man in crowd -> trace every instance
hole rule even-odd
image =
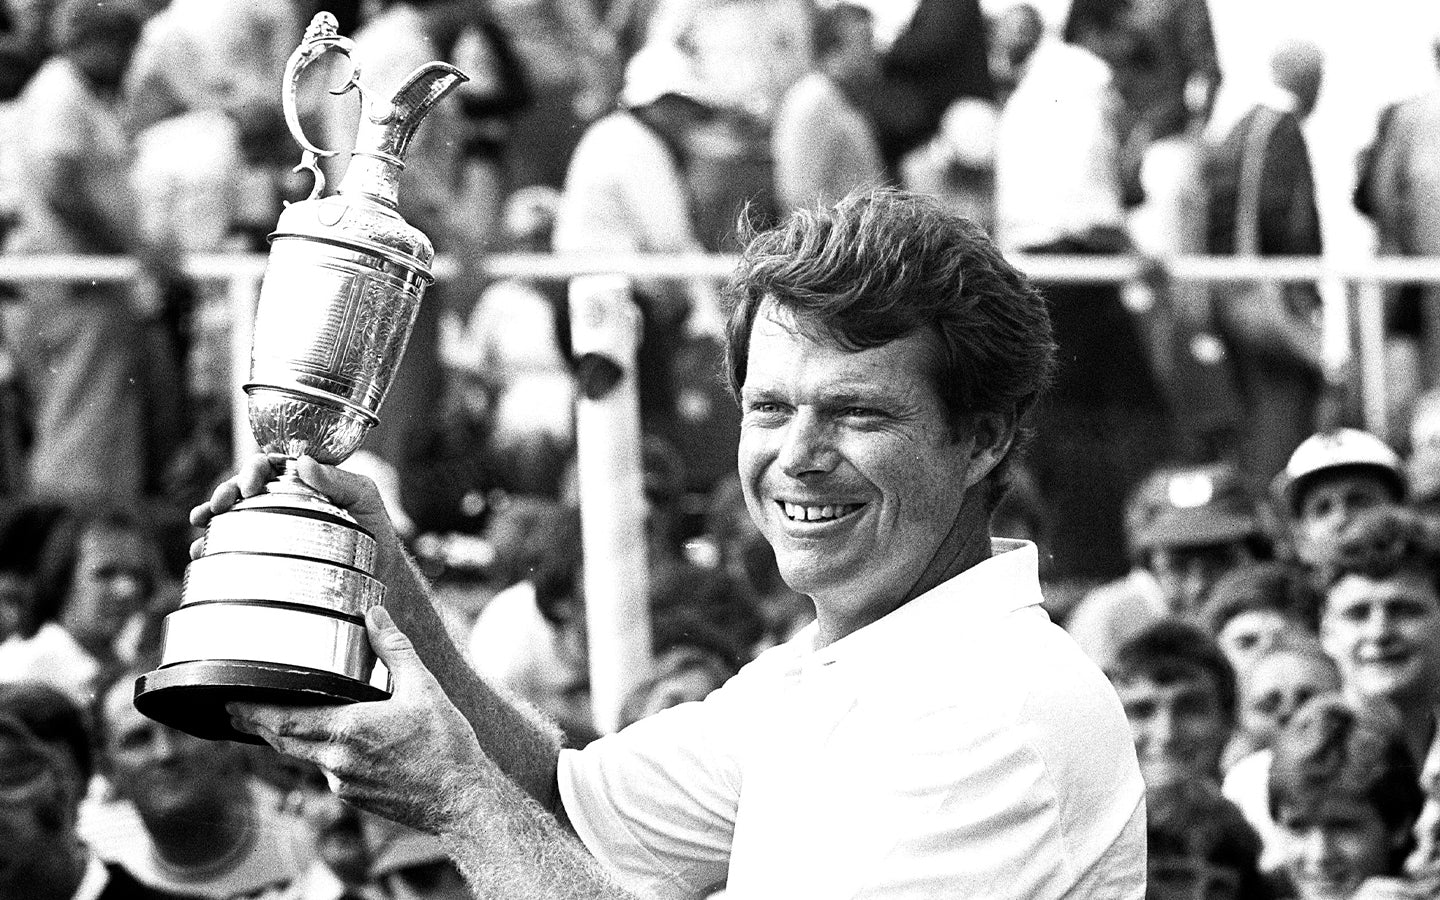
[[[1312,435],[1300,444],[1291,455],[1284,470],[1277,475],[1272,487],[1278,505],[1286,518],[1294,554],[1316,588],[1326,587],[1339,545],[1339,535],[1365,510],[1404,502],[1407,489],[1406,477],[1399,455],[1376,436],[1355,429],[1341,428]]]
[[[142,883],[174,892],[221,900],[236,897],[268,898],[283,896],[307,869],[314,853],[312,834],[300,819],[284,813],[248,769],[240,745],[207,742],[143,717],[132,702],[134,678],[152,665],[126,670],[103,690],[96,702],[94,720],[108,794],[86,808],[80,830],[102,858],[121,861]]]
[[[987,896],[1140,898],[1144,892],[1144,790],[1119,703],[1107,681],[1042,611],[1034,545],[990,541],[988,520],[1004,489],[1022,418],[1048,380],[1054,353],[1044,302],[976,227],[918,196],[879,191],[796,216],[749,241],[733,283],[728,358],[743,417],[739,469],[749,512],[773,547],[785,582],[815,600],[818,620],[702,701],[670,708],[579,750],[558,750],[558,741],[475,679],[448,641],[371,488],[361,477],[301,459],[301,476],[354,513],[382,542],[378,571],[404,634],[383,607],[370,614],[372,641],[395,676],[395,696],[388,702],[306,710],[233,703],[237,724],[333,773],[343,798],[440,835],[479,895],[510,897],[695,897],[726,884],[730,896]],[[271,471],[267,459],[255,458],[193,513],[197,525],[261,488]]]
[[[57,690],[34,681],[0,685],[0,897],[34,900],[178,900],[179,895],[144,887],[118,863],[102,863],[77,834],[78,811],[90,777],[93,763],[90,740],[80,706]]]
[[[1220,648],[1199,626],[1174,619],[1163,619],[1144,630],[1120,647],[1104,671],[1116,687],[1132,730],[1137,754],[1147,784],[1156,784],[1165,779],[1177,777],[1200,779],[1219,786],[1221,757],[1235,723],[1237,686],[1234,672]]]
[[[1416,776],[1417,764],[1408,749],[1400,724],[1385,704],[1333,694],[1312,698],[1277,736],[1269,781],[1269,807],[1278,827],[1285,868],[1297,900],[1418,900],[1435,896],[1433,886],[1402,878],[1402,862],[1423,798]]]
[[[1215,581],[1237,566],[1268,555],[1269,544],[1257,513],[1256,503],[1234,467],[1225,463],[1199,466],[1169,466],[1156,471],[1139,486],[1126,505],[1126,531],[1132,559],[1131,572],[1088,593],[1065,623],[1074,639],[1103,669],[1120,645],[1154,622],[1171,615],[1196,616]]]

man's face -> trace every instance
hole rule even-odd
[[[790,588],[815,598],[822,631],[831,641],[879,618],[902,603],[958,517],[966,490],[983,475],[970,463],[974,437],[954,434],[927,375],[928,339],[915,335],[854,353],[827,341],[812,339],[790,328],[788,315],[767,300],[756,316],[750,340],[746,381],[743,387],[739,471],[749,512],[775,551],[779,571]]]
[[[13,769],[5,774],[12,778],[0,778],[0,897],[42,896],[42,888],[49,887],[45,880],[53,877],[56,855],[69,852],[82,788],[75,768],[53,760],[51,765],[29,778],[15,779]],[[0,765],[11,765],[18,754],[33,752],[21,749],[14,735],[0,730]]]
[[[1434,696],[1440,672],[1440,597],[1430,576],[1417,571],[1403,570],[1387,578],[1373,579],[1357,574],[1346,575],[1329,589],[1321,616],[1321,638],[1324,647],[1339,666],[1346,689],[1364,697],[1383,697],[1402,703],[1422,701]]]
[[[1386,873],[1396,840],[1372,806],[1357,799],[1337,796],[1326,800],[1321,810],[1301,814],[1282,807],[1277,818],[1285,867],[1295,886],[1300,900],[1350,900],[1367,878]]]
[[[108,655],[111,643],[131,616],[139,610],[152,587],[148,565],[151,549],[141,536],[132,531],[108,527],[88,529],[81,537],[69,591],[61,613],[60,622],[79,643],[92,651]]]
[[[106,755],[110,763],[113,784],[147,820],[202,814],[232,796],[244,797],[236,750],[225,742],[207,742],[146,718],[134,708],[129,687],[122,683],[109,690],[103,705],[106,727]]]
[[[1233,541],[1213,545],[1166,547],[1158,547],[1150,552],[1150,567],[1172,611],[1178,614],[1189,614],[1197,610],[1210,590],[1218,579],[1237,566],[1252,560],[1253,556],[1243,542]]]
[[[1231,617],[1221,628],[1216,636],[1217,642],[1237,672],[1241,674],[1248,673],[1260,657],[1275,646],[1285,634],[1297,626],[1278,610],[1260,608],[1246,610]]]
[[[1363,470],[1342,470],[1318,475],[1306,488],[1300,500],[1294,527],[1294,542],[1297,555],[1305,564],[1314,567],[1324,567],[1333,559],[1338,535],[1361,511],[1394,502],[1390,487],[1382,478]]]
[[[1301,706],[1315,696],[1340,690],[1340,682],[1336,670],[1322,660],[1305,654],[1281,652],[1265,656],[1252,666],[1242,680],[1242,693],[1239,713],[1242,730],[1259,746],[1267,746]]]
[[[1216,687],[1208,676],[1197,673],[1192,676],[1164,683],[1142,676],[1116,681],[1115,686],[1130,725],[1142,771],[1148,781],[1185,772],[1207,778],[1217,778],[1221,753],[1230,733],[1230,725],[1224,714]]]

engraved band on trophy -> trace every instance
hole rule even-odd
[[[374,576],[376,541],[351,516],[297,478],[294,460],[305,453],[324,463],[340,463],[355,451],[372,425],[404,351],[425,288],[432,280],[433,246],[425,235],[404,221],[397,211],[397,185],[410,139],[431,107],[467,77],[448,63],[433,62],[416,69],[390,99],[377,102],[363,91],[351,41],[339,35],[335,17],[317,13],[287,64],[282,98],[288,129],[304,151],[297,171],[310,170],[316,181],[308,199],[287,206],[275,229],[256,313],[250,379],[244,386],[252,432],[262,450],[287,457],[286,470],[258,495],[213,518],[203,537],[203,552],[186,569],[181,605],[165,618],[161,664],[135,682],[135,707],[151,718],[202,738],[260,742],[231,728],[224,704],[235,699],[297,704],[353,702],[388,698],[388,673],[377,663],[364,626],[365,611],[383,601],[384,587]],[[332,49],[350,59],[350,76],[336,94],[359,90],[362,113],[355,149],[337,193],[327,197],[319,160],[336,154],[310,143],[301,129],[295,97],[301,71]]]

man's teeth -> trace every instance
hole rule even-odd
[[[783,502],[784,515],[793,520],[800,521],[822,521],[841,517],[858,508],[859,504],[847,504],[812,506],[808,506],[787,502]]]

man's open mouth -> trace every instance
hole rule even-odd
[[[839,504],[805,505],[782,501],[777,501],[786,517],[792,521],[819,522],[835,520],[842,518],[860,509],[864,504]]]

